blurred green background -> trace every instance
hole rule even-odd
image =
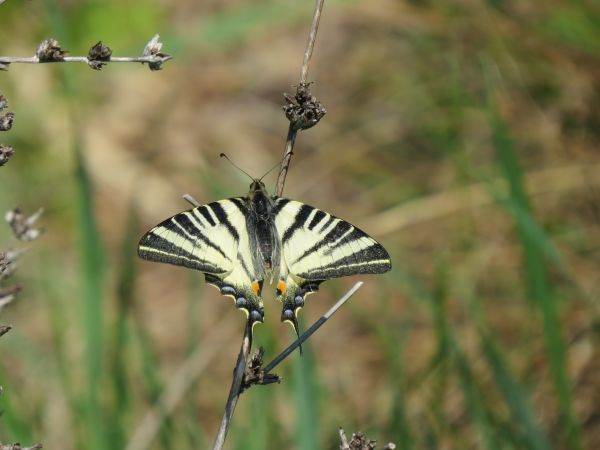
[[[227,446],[232,449],[337,449],[337,427],[364,431],[381,442],[395,441],[399,449],[600,449],[600,359],[598,318],[600,294],[600,7],[596,1],[418,0],[327,0],[309,79],[318,81],[313,90],[329,111],[320,125],[300,135],[284,194],[331,212],[363,228],[390,249],[394,270],[380,277],[356,277],[367,282],[347,306],[310,340],[301,359],[296,353],[281,366],[282,385],[254,388],[241,397]],[[55,37],[73,55],[85,54],[99,39],[111,46],[115,56],[138,55],[148,39],[158,31],[174,59],[159,73],[137,65],[111,65],[96,73],[82,64],[14,66],[0,75],[0,88],[17,116],[13,130],[0,138],[17,149],[14,158],[1,170],[0,209],[45,207],[45,236],[30,245],[15,278],[25,287],[18,302],[3,311],[1,320],[16,328],[1,340],[0,442],[43,442],[48,449],[185,449],[209,447],[218,426],[243,328],[243,316],[191,271],[137,260],[136,241],[147,228],[188,206],[179,196],[186,192],[205,202],[246,193],[249,180],[216,157],[223,151],[252,174],[261,174],[280,159],[288,123],[281,112],[282,94],[296,84],[313,6],[313,0],[8,1],[0,7],[0,55],[31,55],[42,38]],[[279,321],[279,308],[267,293],[267,322],[256,330],[256,341],[273,357],[293,336]],[[328,281],[302,312],[305,326],[317,319],[356,279]],[[7,227],[1,227],[2,249],[13,245]]]

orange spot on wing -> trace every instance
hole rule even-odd
[[[280,293],[282,295],[285,293],[286,289],[286,284],[283,280],[279,280],[278,284],[277,285],[277,289]]]

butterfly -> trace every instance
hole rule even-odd
[[[207,283],[219,289],[221,294],[232,297],[236,307],[244,311],[251,329],[257,323],[264,321],[264,306],[261,298],[264,281],[276,279],[276,295],[282,306],[281,321],[290,323],[298,335],[298,313],[305,304],[306,296],[317,291],[322,282],[329,279],[358,274],[379,274],[391,270],[390,256],[383,246],[361,230],[347,222],[312,206],[290,199],[269,195],[262,180],[254,178],[247,196],[225,199],[199,206],[166,219],[146,233],[139,242],[138,253],[142,259],[182,266],[203,272]]]

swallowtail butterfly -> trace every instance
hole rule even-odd
[[[391,267],[390,255],[378,242],[351,224],[328,213],[303,203],[285,198],[269,196],[262,181],[253,179],[248,196],[225,199],[194,208],[167,219],[147,232],[139,242],[138,254],[143,259],[182,266],[203,272],[207,283],[216,286],[222,294],[233,298],[236,307],[246,312],[250,326],[264,321],[264,308],[261,296],[264,281],[277,276],[276,295],[282,306],[281,321],[290,323],[298,334],[297,314],[305,303],[306,296],[316,291],[324,280],[358,274],[376,274],[389,271]]]

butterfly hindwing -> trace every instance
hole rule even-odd
[[[274,210],[275,214],[274,221],[281,240],[282,252],[282,259],[291,274],[302,279],[316,281],[358,274],[373,274],[386,272],[392,267],[388,252],[380,244],[361,230],[347,222],[321,210],[297,201],[280,198],[276,202]]]

